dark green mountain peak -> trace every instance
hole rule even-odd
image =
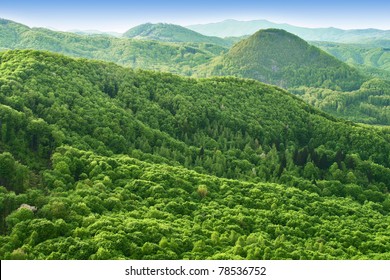
[[[334,57],[309,44],[299,37],[281,29],[264,29],[257,32],[248,38],[234,45],[228,53],[221,58],[213,61],[213,74],[222,75],[231,74],[247,78],[251,78],[283,87],[287,88],[305,85],[306,86],[325,87],[347,89],[356,89],[361,85],[363,78],[357,71],[338,60]]]
[[[258,67],[260,63],[262,67],[265,67],[276,73],[282,71],[282,69],[289,66],[300,67],[306,66],[315,67],[325,67],[332,65],[341,64],[334,57],[327,55],[318,49],[310,45],[299,37],[280,29],[265,29],[257,32],[249,38],[238,43],[231,49],[226,56],[233,60],[238,60],[246,64],[250,67]]]

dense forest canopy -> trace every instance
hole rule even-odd
[[[53,53],[26,50],[0,52],[0,185],[1,233],[0,258],[6,259],[290,259],[389,259],[390,243],[389,221],[390,201],[388,190],[390,183],[390,131],[386,128],[362,126],[330,116],[282,89],[252,80],[229,77],[219,77],[203,79],[186,78],[166,73],[127,69],[114,64],[84,59],[74,59]],[[379,86],[379,82],[366,84],[367,88]]]

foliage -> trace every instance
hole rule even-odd
[[[243,40],[236,44],[224,55],[216,58],[207,65],[200,68],[200,75],[206,73],[206,75],[233,75],[253,79],[287,88],[298,86],[304,86],[319,87],[344,90],[350,90],[359,88],[364,78],[359,72],[317,48],[309,44],[298,37],[283,30],[273,29],[267,29],[258,31],[247,39]]]
[[[1,185],[0,192],[1,226],[0,259],[7,259],[264,259],[389,259],[389,236],[390,134],[389,130],[358,125],[334,118],[310,106],[284,90],[255,81],[228,77],[193,79],[162,73],[128,69],[112,64],[82,59],[73,59],[50,53],[27,50],[0,52],[0,143]],[[36,212],[18,208],[23,203],[39,208]]]
[[[41,28],[29,28],[11,21],[0,20],[0,49],[29,49],[46,50],[61,53],[75,57],[82,57],[103,60],[134,68],[138,68],[165,71],[190,76],[230,75],[247,78],[252,78],[265,82],[281,86],[301,95],[305,93],[304,99],[323,110],[336,116],[367,123],[388,124],[387,109],[383,107],[383,97],[374,96],[370,97],[373,101],[360,102],[359,98],[349,98],[355,94],[351,90],[358,90],[362,83],[369,80],[369,76],[390,79],[390,72],[378,69],[386,64],[386,47],[382,47],[380,55],[375,52],[363,61],[364,65],[358,66],[364,76],[357,71],[297,37],[282,30],[261,30],[251,37],[239,42],[227,53],[225,47],[240,39],[235,38],[223,39],[204,36],[180,26],[165,24],[144,24],[130,30],[124,35],[138,39],[117,38],[101,35],[85,36],[62,32],[57,32]],[[340,51],[343,55],[334,54],[341,59],[351,62],[347,57],[356,45],[346,45],[331,43],[316,43],[327,49],[345,48],[345,51]],[[332,109],[336,103],[341,104],[346,102],[333,100],[345,98],[356,100],[351,108]],[[316,94],[334,91],[337,95],[323,101],[323,94]],[[376,41],[371,43],[378,49],[377,45],[386,46],[385,41]],[[357,49],[363,58],[365,52]]]
[[[14,22],[6,20],[0,20],[0,49],[28,49],[43,50],[60,53],[74,57],[81,57],[108,61],[129,67],[173,72],[188,75],[192,75],[192,67],[206,62],[217,55],[225,51],[225,47],[206,41],[214,39],[204,36],[204,40],[196,39],[180,43],[138,40],[125,38],[117,38],[109,36],[99,35],[93,36],[81,35],[70,33],[54,31],[42,28],[30,28]],[[194,34],[190,34],[186,39],[188,39]]]
[[[376,45],[364,44],[346,44],[327,42],[313,42],[313,44],[319,47],[342,61],[352,65],[363,65],[369,67],[373,67],[378,68],[384,70],[390,71],[390,47],[381,47]]]
[[[293,92],[300,95],[300,97],[311,105],[319,108],[322,110],[337,116],[349,119],[356,122],[361,122],[371,124],[390,125],[390,82],[382,79],[374,78],[364,83],[359,90],[355,91],[347,92],[334,91],[327,89],[306,88],[302,87],[290,90]]]

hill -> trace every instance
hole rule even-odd
[[[301,87],[292,91],[300,96],[303,100],[316,107],[335,116],[337,116],[357,122],[380,125],[390,125],[390,81],[374,78],[363,84],[359,90],[348,92],[333,91],[328,89],[308,88]]]
[[[122,37],[123,34],[122,33],[114,32],[105,32],[98,30],[79,30],[75,29],[73,30],[69,30],[66,32],[82,35],[96,36],[97,35],[103,35],[115,37]]]
[[[7,20],[0,20],[0,49],[30,49],[51,51],[75,57],[81,57],[109,61],[125,66],[130,67],[164,71],[188,75],[192,75],[192,67],[206,62],[227,49],[221,46],[205,43],[168,43],[121,38],[116,38],[104,35],[80,35],[72,33],[54,31],[42,28],[32,28]]]
[[[383,40],[388,40],[390,36],[390,30],[367,29],[345,30],[331,27],[329,28],[307,28],[284,24],[275,23],[265,20],[242,21],[232,20],[231,19],[220,22],[207,24],[202,24],[187,26],[190,29],[205,35],[222,37],[234,36],[238,37],[246,35],[252,35],[260,29],[267,29],[272,28],[285,30],[302,38],[307,41],[324,41],[350,43],[361,43],[365,41],[370,41],[374,40],[378,41]]]
[[[130,38],[140,39],[145,40],[153,40],[167,42],[172,42],[203,43],[214,44],[222,46],[227,47],[231,46],[230,41],[215,37],[206,36],[186,28],[178,25],[162,23],[154,24],[150,23],[146,23],[135,27],[129,30],[123,34],[123,37]]]
[[[344,44],[329,42],[313,42],[313,44],[339,59],[349,64],[354,65],[362,65],[368,67],[377,68],[383,70],[390,71],[390,47],[381,47],[377,46],[374,42],[372,44]]]
[[[35,51],[7,51],[0,54],[0,186],[1,218],[0,255],[1,259],[242,259],[353,259],[389,259],[388,231],[390,200],[387,187],[390,183],[390,132],[385,129],[360,126],[334,118],[313,108],[284,90],[255,81],[231,78],[191,79],[168,74],[121,68],[117,65]]]
[[[206,67],[201,68],[200,72],[204,71],[210,75],[234,75],[247,78],[252,78],[264,82],[277,85],[285,88],[289,88],[303,85],[317,87],[327,87],[348,90],[359,88],[364,79],[357,71],[331,56],[296,36],[283,30],[273,29],[266,29],[257,32],[248,38],[236,44],[224,55],[215,59]]]
[[[231,75],[252,78],[286,87],[295,87],[294,92],[299,94],[312,104],[323,108],[336,108],[332,106],[328,106],[329,102],[322,102],[323,98],[318,94],[314,94],[318,87],[330,89],[335,93],[340,93],[344,91],[357,90],[362,82],[370,80],[359,76],[355,70],[326,55],[298,38],[282,32],[274,43],[269,36],[264,36],[259,33],[259,38],[252,37],[240,42],[226,55],[227,49],[218,45],[207,43],[183,43],[163,42],[152,40],[147,41],[135,39],[121,38],[115,38],[103,35],[85,36],[63,32],[58,32],[42,28],[32,28],[7,20],[0,20],[0,49],[29,49],[46,50],[64,54],[74,57],[82,57],[108,61],[128,67],[164,71],[190,76]],[[386,53],[374,51],[371,55],[361,54],[366,65],[358,65],[360,71],[367,76],[389,79],[390,74],[375,67],[386,67]],[[369,116],[361,110],[355,109],[360,107],[360,101],[356,101],[353,112],[360,112],[358,116],[352,116],[352,119],[375,124],[388,124],[386,114],[386,106],[375,103],[373,111],[371,107]],[[351,114],[344,110],[325,109],[330,113],[340,117],[351,118]],[[355,51],[348,50],[342,53],[349,62],[349,56],[355,57]],[[369,42],[370,46],[385,44],[383,40]],[[302,93],[303,87],[310,87],[306,95]],[[239,38],[228,38],[231,43]],[[358,96],[352,100],[360,100]],[[377,55],[382,53],[381,58]]]
[[[17,43],[20,39],[20,34],[29,30],[29,27],[26,26],[15,22],[3,19],[0,18],[0,49],[3,48],[11,48],[11,46],[13,46],[17,44]]]

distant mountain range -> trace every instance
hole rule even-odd
[[[237,37],[231,37],[227,40],[203,35],[180,26],[168,24],[146,24],[131,29],[123,35],[133,38],[116,38],[112,36],[97,34],[84,35],[55,31],[43,28],[30,28],[22,24],[7,20],[0,20],[0,50],[17,49],[30,49],[51,51],[74,57],[81,57],[112,62],[128,67],[168,72],[194,77],[231,76],[254,79],[285,88],[300,96],[309,103],[332,114],[359,122],[385,125],[390,123],[390,114],[388,108],[389,92],[385,90],[387,84],[380,81],[366,84],[372,77],[390,80],[389,63],[389,47],[379,47],[389,41],[385,38],[365,40],[363,36],[360,44],[314,41],[310,42],[324,49],[327,53],[308,43],[296,35],[280,29],[263,29],[241,40]],[[226,47],[236,41],[233,47]]]
[[[73,33],[81,35],[106,35],[116,37],[122,37],[122,33],[116,32],[105,32],[97,30],[81,30],[75,29],[73,30],[68,30],[67,32]],[[50,28],[48,28],[52,30],[54,29]]]
[[[287,24],[281,24],[275,23],[265,20],[239,21],[230,19],[220,22],[214,23],[193,25],[187,26],[187,28],[208,36],[228,37],[233,36],[240,37],[238,36],[250,35],[261,29],[274,28],[283,29],[300,37],[308,41],[322,41],[345,42],[351,43],[352,42],[357,42],[362,43],[363,40],[389,40],[390,36],[390,30],[366,29],[346,30],[334,28],[311,28],[299,27]]]
[[[156,40],[142,40],[126,38],[116,38],[111,36],[95,34],[96,35],[83,35],[66,32],[60,32],[42,28],[29,28],[28,26],[8,20],[0,19],[0,50],[5,49],[28,49],[43,50],[60,53],[74,57],[80,57],[97,59],[112,62],[129,67],[164,71],[187,75],[191,75],[193,67],[206,62],[217,55],[228,49],[219,45],[207,43],[190,43],[186,42],[180,43],[168,42],[164,42]],[[203,36],[205,41],[207,41],[207,36],[199,35]],[[189,29],[189,32],[195,33]]]

